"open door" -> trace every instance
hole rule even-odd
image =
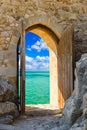
[[[73,28],[74,27],[70,26],[62,33],[58,47],[58,85],[59,83],[58,87],[59,85],[58,92],[58,104],[59,108],[63,108],[66,100],[69,98],[72,93],[73,89]]]
[[[21,114],[24,114],[25,112],[25,33],[24,24],[22,20],[22,28],[21,41],[21,45],[20,58],[20,104]]]

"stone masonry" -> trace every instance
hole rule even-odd
[[[87,1],[85,0],[61,0],[42,0],[44,1],[36,0],[18,0],[20,1],[14,0],[1,0],[0,3],[0,77],[4,77],[9,79],[14,85],[16,81],[16,65],[17,65],[15,61],[16,61],[16,49],[14,48],[17,48],[18,40],[21,34],[21,22],[20,24],[21,18],[25,18],[24,19],[27,24],[28,19],[29,20],[31,16],[32,18],[40,15],[44,17],[45,14],[50,17],[52,22],[56,21],[56,24],[57,22],[59,26],[62,26],[62,30],[64,30],[68,25],[73,24],[74,26],[74,46],[75,58],[74,56],[75,61],[79,60],[81,56],[83,53],[87,52],[87,48],[86,44],[87,40],[87,30],[86,32],[87,24],[86,26],[87,20],[87,7],[86,5]],[[36,17],[39,18],[40,21],[40,17]]]

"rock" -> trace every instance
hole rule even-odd
[[[87,120],[85,120],[84,127],[84,129],[82,130],[87,130]]]
[[[64,124],[62,125],[58,127],[57,126],[57,130],[69,130],[70,128],[71,127],[67,124]],[[55,130],[54,128],[53,130]]]
[[[83,95],[83,109],[87,108],[87,93]]]
[[[0,124],[0,130],[24,130],[22,129],[21,129],[17,127],[15,127],[11,125],[4,124]]]
[[[1,124],[0,125],[0,129],[3,130],[17,130],[19,129],[15,129],[15,127],[11,125]]]
[[[76,77],[75,83],[75,87],[74,91],[75,95],[76,98],[80,96],[81,98],[81,100],[83,100],[83,96],[87,91],[87,54],[83,54],[85,55],[82,55],[81,59],[76,63],[75,78]]]
[[[14,103],[10,102],[0,102],[0,116],[6,115],[8,115],[6,114],[11,115],[15,118],[19,115],[19,113],[17,107]]]
[[[78,127],[76,128],[72,128],[69,130],[83,130],[83,128],[82,127]]]
[[[25,19],[29,18],[29,15],[27,14],[25,14]]]
[[[71,14],[71,16],[69,18],[70,22],[71,21],[77,20],[77,18],[76,14]]]
[[[77,99],[72,96],[72,97],[69,98],[66,103],[63,111],[64,120],[71,125],[74,124],[74,123],[77,119],[80,115],[81,117],[82,112],[81,108],[80,110],[81,103],[80,99]]]
[[[73,91],[72,95],[66,102],[63,112],[63,114],[65,121],[72,125],[72,123],[73,125],[76,121],[81,115],[84,108],[87,107],[86,104],[87,106],[87,54],[83,54],[85,55],[82,55],[81,59],[76,63],[75,76],[76,77],[74,87],[75,85],[74,92]]]
[[[17,98],[17,93],[16,86],[10,84],[7,80],[3,79],[0,79],[0,102],[7,101],[15,101]]]
[[[87,16],[81,15],[80,14],[78,18],[82,21],[87,21]]]
[[[1,116],[0,119],[0,123],[5,124],[12,124],[13,122],[13,116],[9,115],[3,115],[5,116]]]
[[[7,32],[3,32],[2,31],[1,36],[8,37],[9,35],[9,33]]]
[[[86,119],[87,117],[87,109],[86,107],[83,111],[83,115]]]
[[[75,123],[71,128],[70,130],[84,130],[85,119],[84,119],[82,115],[81,117],[79,117],[77,121]]]

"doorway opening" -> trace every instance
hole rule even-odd
[[[27,32],[29,33],[26,33],[25,38],[25,88],[26,86],[25,91],[25,106],[28,106],[42,104],[49,104],[50,102],[50,72],[49,65],[50,67],[49,58],[49,51],[45,42],[37,35],[31,32]]]
[[[42,23],[38,23],[40,24],[35,24],[31,26],[25,30],[26,34],[31,32],[37,35],[43,39],[47,45],[48,48],[50,53],[50,103],[45,106],[45,108],[50,109],[62,109],[64,106],[65,102],[72,92],[72,72],[73,68],[72,70],[72,31],[73,33],[72,27],[70,27],[64,31],[64,32],[60,38],[60,36],[57,32],[47,25]],[[25,110],[25,90],[24,79],[25,81],[24,72],[25,74],[24,67],[25,63],[23,59],[21,63],[21,66],[23,66],[22,72],[21,81],[23,81],[21,87],[21,96],[20,94],[21,106],[22,112],[26,111]],[[22,55],[21,59],[25,57],[24,48],[24,43],[23,46],[22,51]],[[31,48],[35,48],[37,46],[31,46],[28,48],[31,52]],[[33,61],[33,59],[31,58],[27,59]],[[41,59],[40,56],[36,58],[39,59]],[[22,35],[22,38],[25,37],[25,35]],[[23,38],[22,41],[24,42]],[[68,70],[70,69],[71,71]],[[32,67],[31,65],[30,67]],[[69,36],[71,37],[68,37]]]

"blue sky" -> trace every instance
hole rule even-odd
[[[26,65],[26,70],[29,71],[49,71],[49,52],[45,42],[37,35],[31,32],[27,32],[29,33],[26,33],[25,42],[26,40],[26,59],[25,57]]]

